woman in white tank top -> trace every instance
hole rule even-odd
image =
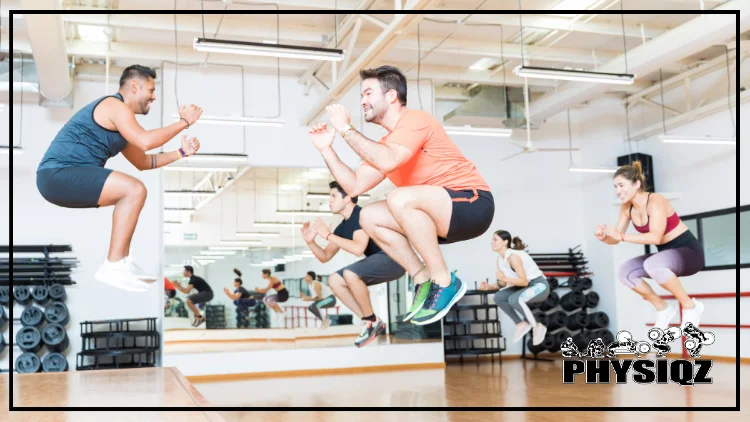
[[[332,307],[336,305],[336,298],[329,287],[316,280],[316,274],[312,271],[308,271],[304,278],[305,282],[308,283],[310,294],[310,296],[302,294],[302,299],[305,301],[314,301],[307,309],[320,320],[322,321],[321,329],[324,329],[328,327],[331,321],[327,318],[323,319],[319,309]]]
[[[506,231],[500,230],[494,233],[492,243],[493,251],[499,253],[496,276],[497,284],[489,284],[482,282],[480,286],[480,290],[497,290],[502,286],[506,286],[495,294],[495,302],[505,314],[509,316],[516,325],[516,331],[513,342],[519,342],[523,336],[533,329],[533,344],[538,345],[543,341],[547,330],[545,326],[537,322],[527,304],[544,302],[550,294],[549,284],[541,271],[528,253],[524,251],[526,245],[517,237],[513,237]]]

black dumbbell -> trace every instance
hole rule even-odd
[[[42,332],[42,339],[49,350],[57,352],[62,352],[69,346],[69,340],[64,327],[59,324],[52,323],[45,326]]]
[[[31,291],[31,295],[34,301],[39,304],[43,305],[48,302],[49,298],[49,294],[48,290],[46,286],[35,286]]]
[[[579,278],[576,276],[572,276],[568,278],[567,283],[567,287],[568,287],[572,290],[578,290],[578,286]]]
[[[571,291],[563,296],[560,300],[559,303],[562,308],[567,311],[570,312],[574,311],[583,307],[585,303],[585,296],[579,291]]]
[[[557,306],[560,300],[560,299],[556,292],[550,292],[549,296],[548,296],[546,300],[539,305],[539,309],[543,311],[547,311]]]
[[[1,333],[0,336],[0,354],[3,352],[6,346],[6,343],[4,338]]]
[[[602,312],[596,312],[589,315],[589,324],[586,326],[591,329],[601,329],[607,327],[609,323],[609,319],[606,313]]]
[[[592,332],[592,338],[600,338],[605,345],[606,346],[610,345],[615,340],[614,336],[611,331],[610,331],[606,329],[600,329],[602,330],[597,330]]]
[[[535,355],[543,351],[544,350],[543,343],[542,343],[538,345],[533,345],[533,339],[530,338],[527,342],[527,347],[530,352]]]
[[[568,316],[566,324],[567,328],[571,330],[578,330],[587,327],[589,324],[589,315],[584,311],[579,311]]]
[[[583,277],[579,280],[580,290],[585,291],[591,289],[593,286],[593,282],[591,278],[587,277]]]
[[[48,289],[50,299],[54,301],[58,301],[63,302],[66,298],[66,293],[65,288],[63,285],[55,283],[51,285]]]
[[[593,308],[597,306],[599,302],[599,295],[595,292],[589,292],[589,293],[585,295],[585,306],[588,308]]]
[[[5,310],[1,305],[0,308],[0,330],[1,332],[4,328],[6,323],[7,323],[8,319],[7,314],[6,316]]]
[[[41,362],[38,356],[34,353],[27,352],[20,355],[16,360],[14,368],[17,372],[22,374],[33,373],[39,372],[41,368]]]
[[[589,341],[588,338],[589,337],[586,331],[582,331],[571,337],[572,338],[574,343],[580,351],[584,351],[588,346]]]
[[[13,295],[14,301],[20,304],[25,306],[29,304],[32,300],[31,293],[28,287],[24,286],[16,286],[13,290]]]
[[[55,352],[47,354],[42,362],[42,366],[43,372],[63,372],[68,370],[68,365],[67,360],[63,354]]]
[[[9,286],[0,286],[0,306],[9,306],[10,302]]]
[[[45,317],[49,323],[60,324],[64,326],[69,321],[70,317],[68,310],[66,306],[63,302],[55,301],[48,305],[45,309]]]
[[[545,351],[546,350],[553,352],[557,350],[555,350],[555,336],[549,333],[547,333],[544,338],[544,339],[541,344],[541,345]],[[559,351],[559,344],[557,344],[558,349]]]
[[[569,331],[565,330],[561,330],[553,334],[555,337],[555,342],[558,346],[558,349],[569,337],[573,337],[573,336]]]
[[[534,312],[533,315],[535,319],[538,323],[540,323],[545,326],[548,326],[549,322],[549,318],[547,314],[540,312]]]
[[[554,277],[551,277],[547,279],[550,289],[550,291],[554,290],[559,287],[559,281],[558,279]]]
[[[549,331],[553,331],[566,325],[567,323],[567,315],[564,311],[560,310],[549,315],[548,322],[547,326]]]
[[[21,315],[20,321],[23,326],[31,326],[39,328],[43,324],[44,320],[44,314],[40,308],[33,306],[29,306],[24,309]]]
[[[42,349],[43,344],[40,331],[35,327],[22,327],[16,335],[16,343],[22,351],[27,352],[35,353]]]

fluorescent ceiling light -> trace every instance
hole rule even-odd
[[[178,221],[165,221],[164,224],[167,225],[179,225],[183,224],[182,222]]]
[[[281,235],[278,233],[273,233],[251,232],[236,232],[236,236],[239,237],[278,237]]]
[[[660,138],[664,143],[689,144],[723,145],[736,145],[736,137],[699,137],[675,135],[661,135]]]
[[[255,267],[266,267],[267,265],[263,263],[251,263],[250,266]]]
[[[261,244],[262,242],[259,240],[244,240],[242,241],[223,241],[222,240],[221,245],[226,246],[256,246]]]
[[[472,70],[486,70],[490,68],[495,61],[495,59],[489,58],[483,58],[481,59],[480,59],[470,66],[471,71]]]
[[[318,193],[310,192],[306,194],[306,198],[309,199],[327,199],[331,196],[330,195],[329,193]],[[359,195],[358,198],[364,200],[369,200],[371,195],[365,194],[361,195]]]
[[[211,263],[215,263],[216,261],[211,259],[207,260],[197,259],[195,260],[201,265],[203,265]]]
[[[329,211],[323,211],[301,210],[277,210],[277,215],[300,215],[323,216],[331,216],[334,214]]]
[[[222,259],[225,257],[223,256],[209,256],[195,255],[197,256],[192,256],[192,259],[197,260],[211,260]]]
[[[78,34],[81,40],[90,41],[101,42],[105,42],[109,40],[108,35],[104,26],[96,26],[92,25],[78,24],[77,27]]]
[[[462,127],[444,127],[446,133],[454,135],[467,135],[472,136],[495,137],[510,137],[512,134],[512,129],[500,128],[476,128],[468,126]]]
[[[227,167],[223,168],[215,167],[198,167],[176,166],[167,166],[162,169],[169,171],[181,171],[204,172],[208,172],[231,171],[236,171],[237,169],[233,167]]]
[[[207,52],[252,55],[291,58],[333,61],[342,61],[344,56],[344,51],[340,49],[331,49],[315,47],[284,45],[286,44],[269,44],[253,42],[200,38],[194,38],[193,48],[198,51]]]
[[[621,74],[598,72],[560,69],[526,66],[519,66],[514,69],[514,73],[520,77],[578,81],[599,83],[622,84],[633,84],[635,77],[633,74]]]
[[[212,246],[214,247],[209,247],[209,250],[213,250],[218,251],[227,250],[243,251],[248,249],[248,247],[238,246],[234,246],[218,247]]]
[[[181,264],[172,264],[168,265],[168,268],[173,268],[178,267],[180,268],[185,267]]]
[[[575,172],[596,173],[614,173],[619,169],[617,168],[588,168],[573,167],[569,168],[570,173],[571,172]]]
[[[236,254],[236,250],[215,251],[209,250],[202,250],[199,252],[201,255],[212,256],[227,256],[234,255]]]
[[[23,154],[23,149],[20,147],[16,147],[0,146],[0,155],[10,155],[12,149],[13,156],[14,155],[19,155]]]
[[[243,163],[248,163],[248,156],[245,154],[196,154],[186,158],[187,163],[199,161],[205,161]]]
[[[303,223],[280,222],[254,222],[253,225],[257,227],[301,227]]]
[[[207,197],[215,195],[215,191],[200,191],[178,190],[168,190],[164,192],[165,196],[178,197]]]
[[[194,124],[233,125],[267,127],[284,127],[284,120],[276,118],[263,118],[239,116],[222,116],[202,115]],[[174,121],[179,121],[180,117],[179,114],[173,114]]]

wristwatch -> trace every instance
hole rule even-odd
[[[355,128],[350,124],[348,124],[346,128],[342,131],[341,130],[340,135],[343,137],[341,138],[345,138],[346,133],[350,130],[352,130]]]

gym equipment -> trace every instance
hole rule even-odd
[[[4,329],[4,327],[8,319],[4,308],[0,306],[0,330]]]
[[[589,293],[585,295],[585,306],[588,308],[593,308],[597,306],[599,302],[599,295],[595,292],[589,292]]]
[[[606,313],[602,312],[596,312],[589,315],[589,323],[587,324],[587,328],[592,329],[601,329],[607,327],[609,323],[609,319]]]
[[[537,322],[543,324],[541,325],[548,326],[549,324],[549,317],[547,314],[540,312],[534,312],[533,315]]]
[[[5,340],[1,333],[0,336],[0,352],[1,354],[4,350],[6,346]]]
[[[69,321],[70,317],[68,310],[66,306],[63,302],[55,301],[45,308],[44,314],[46,318],[49,323],[64,325]]]
[[[592,332],[592,338],[600,338],[606,346],[614,342],[615,338],[611,331],[604,329],[600,329],[602,330],[597,330]]]
[[[10,302],[9,290],[9,286],[1,286],[0,289],[0,305],[4,306],[8,306]]]
[[[555,338],[552,334],[547,333],[544,338],[544,339],[540,345],[542,346],[544,350],[554,351],[555,345]],[[560,345],[561,344],[557,344],[558,350]]]
[[[64,301],[66,298],[66,292],[64,286],[60,284],[56,283],[51,285],[48,289],[49,297],[54,301]]]
[[[567,323],[567,315],[564,311],[560,310],[549,315],[547,327],[549,331],[553,331],[566,325]]]
[[[24,286],[16,286],[13,290],[14,301],[24,306],[29,304],[32,300],[31,293],[28,287]]]
[[[550,291],[554,290],[559,287],[559,280],[555,277],[551,277],[547,279],[550,289]]]
[[[550,293],[547,299],[539,305],[539,309],[543,311],[547,311],[555,307],[559,304],[560,299],[556,292],[550,292]]]
[[[23,374],[40,372],[41,366],[41,362],[39,358],[35,353],[31,353],[27,352],[22,354],[16,359],[15,366],[15,370],[19,373]]]
[[[69,346],[69,340],[65,331],[65,329],[62,325],[53,323],[45,326],[42,332],[42,340],[49,350],[57,352],[62,352]]]
[[[43,345],[40,331],[35,327],[23,327],[16,335],[16,343],[22,351],[34,353],[40,351]]]
[[[533,345],[533,339],[530,338],[527,342],[527,347],[530,352],[536,355],[544,350],[543,346],[544,342],[538,345]]]
[[[592,288],[593,286],[593,282],[591,278],[587,277],[583,277],[579,279],[579,282],[580,290],[588,290]]]
[[[42,366],[43,372],[64,372],[68,370],[68,364],[67,360],[64,355],[56,352],[54,353],[50,353],[44,358],[42,362]]]
[[[35,286],[31,291],[31,295],[34,301],[39,304],[43,305],[49,301],[49,295],[48,290],[46,286]]]
[[[590,332],[586,331],[582,331],[577,334],[571,337],[574,343],[580,351],[584,351],[588,346],[591,339]]]
[[[578,291],[571,291],[560,298],[559,303],[562,308],[567,311],[570,312],[574,311],[583,307],[585,303],[585,297],[582,292]]]
[[[564,343],[569,337],[573,337],[572,333],[566,330],[561,330],[553,334],[555,338],[555,342],[557,346],[559,350],[560,345]]]
[[[24,309],[21,315],[21,323],[24,327],[31,326],[38,328],[43,324],[44,320],[44,314],[40,308],[33,306],[29,306]]]
[[[589,324],[589,315],[584,311],[579,311],[568,316],[566,324],[567,328],[571,330],[578,330],[588,326]]]

